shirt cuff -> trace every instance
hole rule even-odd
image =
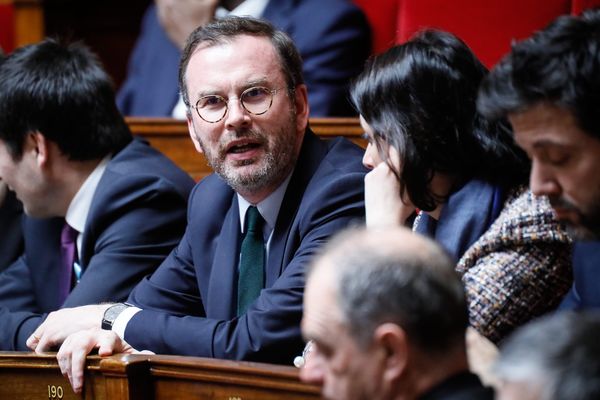
[[[112,327],[112,331],[116,333],[122,340],[125,340],[124,337],[125,330],[127,325],[131,319],[137,312],[141,311],[141,309],[137,307],[128,307],[119,314],[115,320]]]

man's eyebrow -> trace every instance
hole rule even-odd
[[[238,89],[240,92],[252,87],[259,86],[266,86],[270,81],[265,77],[264,78],[260,78],[249,81],[244,84]],[[205,90],[202,90],[196,93],[198,99],[205,96],[216,95],[225,97],[223,93],[219,90],[215,89],[209,89]]]
[[[267,78],[265,77],[263,78],[261,78],[253,80],[247,82],[244,86],[245,89],[256,86],[263,86],[268,84],[269,82]]]
[[[558,141],[547,139],[543,139],[533,143],[532,147],[536,149],[551,147],[560,147],[566,149],[564,150],[574,147],[573,145],[569,143],[565,143]]]
[[[197,95],[196,99],[198,99],[202,97],[214,95],[220,95],[218,91],[219,90],[204,90],[197,92]]]

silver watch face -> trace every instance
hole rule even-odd
[[[119,303],[111,306],[105,311],[103,320],[108,323],[112,326],[112,324],[121,312],[128,307],[124,304]]]

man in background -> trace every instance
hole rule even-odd
[[[23,224],[25,253],[0,274],[0,350],[26,350],[26,340],[53,310],[94,303],[126,299],[133,286],[157,267],[177,243],[185,229],[187,197],[194,183],[188,175],[146,143],[133,138],[123,118],[117,110],[111,81],[94,54],[81,44],[64,44],[50,40],[17,49],[0,65],[0,178],[22,203],[26,217]],[[68,324],[77,325],[78,320],[70,320]]]
[[[574,284],[560,308],[575,309],[598,308],[600,303],[600,245],[597,241],[600,236],[600,115],[597,108],[600,100],[600,10],[589,10],[578,16],[561,16],[541,32],[513,46],[512,52],[497,65],[483,82],[478,102],[479,109],[490,117],[508,117],[512,125],[516,142],[528,153],[532,160],[530,186],[534,194],[548,197],[558,219],[566,224],[573,237],[578,240],[574,248]]]
[[[498,400],[588,400],[600,398],[600,341],[598,337],[600,330],[600,318],[598,314],[565,312],[545,317],[521,327],[511,335],[501,347],[500,354],[493,371],[499,380]]]
[[[311,116],[347,116],[356,114],[348,100],[348,82],[361,71],[364,62],[370,53],[370,30],[366,18],[359,8],[348,0],[269,0],[157,0],[155,5],[151,5],[144,16],[140,35],[130,58],[127,77],[118,94],[117,103],[124,115],[185,117],[185,106],[178,96],[177,73],[180,54],[190,33],[199,26],[203,26],[215,19],[228,15],[249,16],[266,20],[292,37],[303,59],[303,70],[311,108]]]
[[[322,385],[322,397],[331,399],[493,399],[493,391],[482,386],[478,378],[468,371],[465,338],[468,316],[464,290],[450,257],[433,241],[402,228],[381,230],[354,230],[340,235],[330,242],[309,271],[306,285],[302,331],[305,339],[312,341],[312,350],[300,375],[302,380]]]

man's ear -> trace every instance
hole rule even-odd
[[[50,144],[47,138],[43,134],[38,131],[34,131],[27,134],[23,148],[24,150],[24,155],[28,154],[35,157],[36,163],[40,168],[46,168],[51,159],[50,148]]]
[[[189,134],[196,149],[198,153],[203,153],[203,150],[199,140],[198,139],[196,132],[192,115],[188,113],[187,117],[186,117]]]
[[[409,345],[406,333],[399,325],[392,323],[385,323],[378,326],[375,330],[373,337],[375,342],[384,352],[385,361],[384,366],[383,378],[386,385],[391,385],[399,379],[404,373],[408,365],[409,359]]]
[[[309,113],[309,108],[308,99],[307,88],[305,84],[301,84],[296,87],[294,93],[294,102],[296,111],[297,121],[297,131],[304,133],[306,127],[308,123]]]

